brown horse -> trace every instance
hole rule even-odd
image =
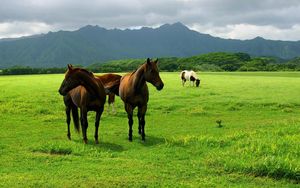
[[[132,141],[132,136],[133,114],[134,107],[138,107],[138,122],[139,120],[138,133],[142,135],[142,140],[145,141],[145,115],[147,110],[147,106],[149,95],[148,88],[146,82],[150,82],[158,90],[162,90],[164,85],[159,75],[157,64],[158,60],[152,61],[148,58],[146,62],[142,65],[135,71],[126,75],[121,78],[119,89],[119,95],[123,101],[125,105],[125,109],[127,113],[128,117],[129,131],[129,141]]]
[[[108,103],[113,107],[114,102],[115,98],[115,93],[119,94],[118,93],[118,87],[121,77],[120,75],[114,74],[104,74],[106,75],[97,76],[96,74],[95,78],[99,84],[103,84],[105,89],[106,95],[108,95]],[[64,96],[64,101],[66,108],[66,119],[68,131],[67,135],[70,141],[71,138],[70,127],[71,116],[70,118],[71,113],[71,109],[73,118],[74,126],[77,132],[79,132],[79,123],[78,112],[78,108],[73,102],[71,97],[72,89],[68,94]]]
[[[78,68],[73,68],[72,65],[68,65],[68,69],[65,75],[65,78],[60,86],[59,93],[64,96],[64,101],[66,105],[67,120],[68,126],[68,136],[70,140],[70,130],[69,126],[70,122],[70,111],[72,108],[72,111],[75,127],[79,131],[79,127],[77,107],[80,108],[80,117],[83,136],[84,143],[87,143],[87,137],[86,132],[88,127],[88,123],[87,116],[88,111],[96,111],[95,132],[95,142],[98,143],[98,130],[101,116],[104,109],[105,99],[106,101],[106,95],[104,87],[102,83],[98,81],[92,73],[84,69]],[[77,114],[77,119],[75,118]]]
[[[109,112],[109,108],[111,105],[112,109],[112,113],[115,114],[116,112],[115,107],[114,109],[115,93],[118,93],[119,88],[117,87],[113,88],[110,86],[115,85],[115,86],[119,85],[120,81],[120,80],[122,76],[116,74],[108,73],[110,74],[105,74],[100,76],[96,75],[95,77],[100,80],[103,84],[105,89],[105,91],[108,96],[108,114]],[[113,91],[114,90],[116,91]]]

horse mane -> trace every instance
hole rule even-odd
[[[72,70],[83,72],[81,73],[86,73],[87,77],[90,77],[90,79],[95,79],[95,84],[99,85],[100,84],[103,86],[103,84],[101,80],[100,81],[101,83],[98,83],[97,80],[98,78],[91,72],[85,69],[81,68],[75,68]],[[87,88],[85,87],[89,85],[90,87],[92,83],[88,81],[87,81],[85,77],[82,77],[83,81],[84,79],[86,84],[88,84],[83,86],[87,89]],[[90,89],[92,89],[97,95],[98,91],[97,88],[96,88],[92,86]]]
[[[84,72],[90,75],[90,76],[94,76],[95,75],[91,72],[85,69],[79,68],[75,68],[76,71],[76,69]]]
[[[145,63],[145,62],[142,64],[136,69],[132,72],[130,74],[131,77],[134,73],[138,72],[136,71],[139,70],[141,67],[142,69],[142,67]]]
[[[132,72],[131,72],[130,76],[134,74],[138,69],[136,69]]]

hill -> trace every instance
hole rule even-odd
[[[213,52],[242,52],[250,54],[252,56],[274,56],[285,59],[294,58],[300,54],[300,42],[266,40],[260,37],[250,40],[235,40],[218,38],[206,34],[202,34],[192,30],[180,23],[166,24],[156,29],[144,27],[137,30],[131,30],[107,29],[97,26],[87,26],[75,31],[68,31],[50,32],[46,34],[32,36],[14,39],[4,39],[0,40],[0,69],[17,65],[36,67],[63,67],[68,63],[86,66],[96,62],[105,62],[110,60],[136,58],[155,57],[186,57]]]
[[[197,71],[300,71],[300,57],[288,61],[284,61],[281,59],[274,57],[251,57],[249,54],[243,53],[215,52],[216,53],[211,53],[203,54],[195,56],[178,58],[180,57],[171,57],[159,58],[159,66],[160,70],[165,71],[179,71],[187,69],[187,71],[191,69]],[[135,70],[138,66],[144,63],[145,59],[126,59],[122,60],[115,60],[109,61],[105,63],[96,63],[86,67],[86,68],[91,70],[95,72],[127,72]]]

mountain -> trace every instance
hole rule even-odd
[[[145,27],[135,30],[106,29],[101,27],[88,25],[75,31],[66,31],[50,32],[46,34],[32,36],[13,39],[4,39],[0,40],[0,68],[10,67],[16,65],[36,67],[62,67],[69,63],[73,64],[88,65],[97,62],[104,62],[117,59],[156,57],[185,57],[212,52],[243,52],[255,56],[273,56],[285,59],[293,58],[300,55],[300,41],[280,41],[266,40],[260,37],[250,40],[240,40],[224,39],[197,32],[192,30],[179,22],[174,24],[166,24],[154,29]]]

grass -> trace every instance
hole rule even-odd
[[[0,180],[0,187],[166,187],[272,187],[298,187],[300,182],[300,79],[300,73],[269,73],[260,72],[256,73],[199,73],[201,80],[201,88],[188,87],[182,88],[178,73],[160,73],[166,87],[158,93],[149,83],[150,97],[146,119],[146,142],[142,142],[137,132],[137,118],[134,119],[133,143],[127,141],[128,128],[126,114],[120,98],[116,100],[117,115],[109,115],[106,110],[101,118],[99,134],[100,144],[95,145],[93,138],[95,113],[89,113],[88,144],[84,146],[81,136],[76,134],[72,126],[72,140],[68,141],[63,101],[57,92],[64,75],[0,76],[0,83]],[[221,120],[221,126],[216,122]]]

